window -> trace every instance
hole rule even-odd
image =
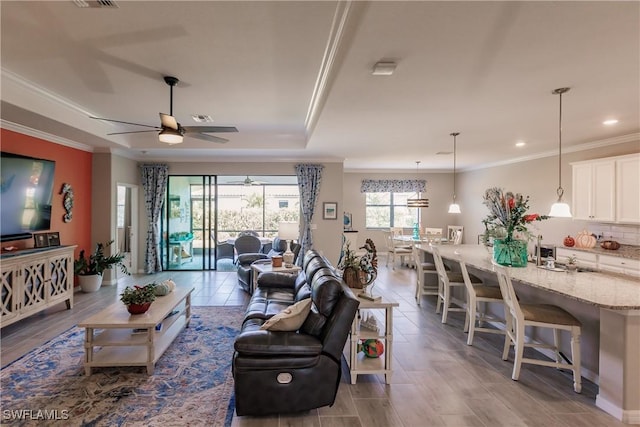
[[[218,239],[236,236],[241,230],[256,230],[261,236],[272,237],[277,235],[279,223],[283,221],[299,221],[300,209],[300,201],[299,190],[296,176],[281,176],[261,177],[252,185],[235,184],[245,178],[224,176],[219,179],[218,189],[219,193],[218,212]]]
[[[417,209],[406,207],[408,198],[416,197],[416,193],[410,192],[365,192],[366,202],[366,228],[412,227],[417,221]]]

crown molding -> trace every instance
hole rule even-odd
[[[603,147],[631,142],[640,141],[640,132],[636,132],[636,133],[598,140],[563,148],[563,154],[590,150]],[[496,162],[483,164],[465,168],[459,169],[460,172],[465,171],[472,171],[507,165],[556,156],[558,155],[558,151],[554,150],[550,150],[536,154],[514,158],[512,159]]]
[[[88,145],[64,138],[45,132],[38,130],[19,124],[0,119],[0,127],[4,129],[16,132],[51,142],[61,145],[80,150],[90,152],[95,152],[94,148]]]
[[[33,83],[14,73],[4,68],[0,67],[0,71],[3,77],[21,87],[27,91],[47,100],[80,114],[84,117],[91,116],[95,116],[95,113],[88,111],[81,106],[59,95]]]
[[[342,62],[343,56],[347,49],[351,39],[351,33],[357,27],[356,23],[359,21],[364,2],[340,1],[337,4],[331,28],[329,33],[329,37],[321,63],[320,68],[312,93],[310,102],[304,124],[307,137],[313,132],[334,80]]]

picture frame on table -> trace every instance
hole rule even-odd
[[[37,248],[41,248],[48,247],[49,245],[48,233],[36,233],[33,235],[34,239],[34,247]]]
[[[59,232],[52,232],[47,234],[49,246],[60,246],[60,239]]]
[[[337,212],[337,206],[338,206],[337,202],[324,202],[323,205],[323,219],[328,220],[337,220],[338,215]]]
[[[352,214],[347,212],[344,212],[343,215],[343,227],[344,231],[351,231],[352,229]]]

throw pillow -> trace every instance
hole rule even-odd
[[[273,331],[297,331],[302,325],[310,312],[311,304],[311,299],[307,298],[296,303],[286,308],[266,321],[261,327],[261,329]]]

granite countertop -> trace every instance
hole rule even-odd
[[[597,272],[580,272],[570,273],[565,271],[559,272],[546,270],[538,267],[534,264],[529,264],[524,268],[510,268],[510,274],[513,280],[537,288],[556,293],[575,300],[605,308],[616,310],[640,310],[640,280],[629,276],[615,275]],[[443,258],[455,260],[462,259],[470,266],[486,272],[493,272],[495,267],[492,262],[491,257],[483,245],[439,245],[440,252]],[[427,244],[417,245],[420,249],[430,252],[430,248]]]
[[[569,247],[561,245],[557,245],[556,247],[565,249],[591,253],[618,257],[632,259],[640,260],[640,246],[626,245],[620,245],[620,248],[616,250],[609,250],[601,248],[598,243],[596,247],[589,249],[590,248],[585,248]]]

